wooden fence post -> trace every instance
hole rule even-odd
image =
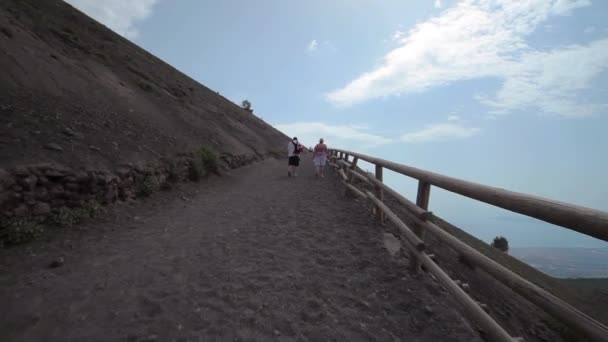
[[[431,184],[423,180],[419,180],[418,187],[417,197],[416,201],[416,205],[426,211],[428,211],[430,196]],[[410,253],[412,269],[415,273],[419,273],[421,269],[421,260],[415,257],[414,253]],[[425,231],[421,225],[415,223],[414,227],[414,231],[419,238],[423,241],[425,236]]]
[[[375,164],[375,178],[381,182],[383,181],[383,167],[379,165]],[[377,206],[375,209],[376,209],[376,217],[378,221],[382,224],[384,224],[384,214],[382,210]],[[376,197],[381,201],[385,200],[384,199],[383,189],[379,186],[376,186]]]
[[[351,170],[355,172],[356,172],[357,163],[358,161],[358,157],[354,157],[351,167]],[[354,178],[354,175],[351,171],[351,174],[349,176],[349,183],[353,183],[352,182]]]

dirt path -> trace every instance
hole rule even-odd
[[[284,161],[269,160],[236,171],[231,175],[197,185],[198,195],[186,202],[175,196],[163,194],[133,209],[137,215],[111,222],[89,223],[86,231],[61,234],[49,241],[1,251],[0,302],[3,308],[0,330],[3,341],[126,341],[289,340],[473,341],[479,339],[463,320],[445,293],[425,276],[415,278],[406,271],[405,261],[392,257],[383,246],[383,233],[360,202],[343,199],[333,174],[324,179],[315,179],[306,159],[298,178],[288,178]],[[46,265],[59,255],[65,255],[65,264],[57,269]]]

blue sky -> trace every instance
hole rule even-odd
[[[258,117],[311,146],[322,136],[329,145],[361,152],[464,179],[608,211],[608,133],[608,24],[605,19],[608,2],[596,0],[546,0],[506,1],[494,0],[432,1],[312,0],[308,1],[262,0],[257,1],[147,0],[69,0],[75,6],[197,80],[236,102],[249,98]],[[513,246],[570,246],[607,247],[606,243],[434,189],[431,198],[431,210],[487,241],[498,234],[507,236]],[[389,172],[386,182],[411,198],[415,196],[415,182]]]

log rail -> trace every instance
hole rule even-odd
[[[337,149],[331,149],[329,165],[336,169],[345,187],[345,194],[349,191],[373,204],[377,220],[382,224],[387,219],[398,228],[402,236],[402,242],[410,252],[413,272],[420,272],[422,265],[440,282],[459,304],[465,315],[488,333],[494,341],[516,341],[522,339],[512,337],[476,302],[436,264],[431,256],[425,253],[426,249],[424,238],[427,232],[433,235],[461,254],[465,256],[474,264],[517,293],[556,318],[574,330],[580,332],[593,341],[608,341],[608,327],[588,316],[564,301],[494,261],[458,239],[428,220],[433,215],[428,210],[431,187],[435,186],[454,193],[508,210],[541,220],[603,240],[608,242],[608,213],[592,209],[470,182],[446,176],[354,152]],[[383,172],[384,168],[419,180],[416,203],[412,202],[383,183]],[[415,223],[413,229],[409,227],[383,203],[385,193],[390,195],[405,208]],[[357,163],[359,159],[375,165],[375,174],[363,174],[357,171]],[[373,188],[373,192],[356,188],[353,183],[354,178]]]

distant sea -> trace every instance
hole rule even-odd
[[[551,276],[559,278],[608,278],[608,248],[594,248],[540,247],[529,247],[525,248],[513,248],[509,250],[509,254],[523,261],[537,269]]]

